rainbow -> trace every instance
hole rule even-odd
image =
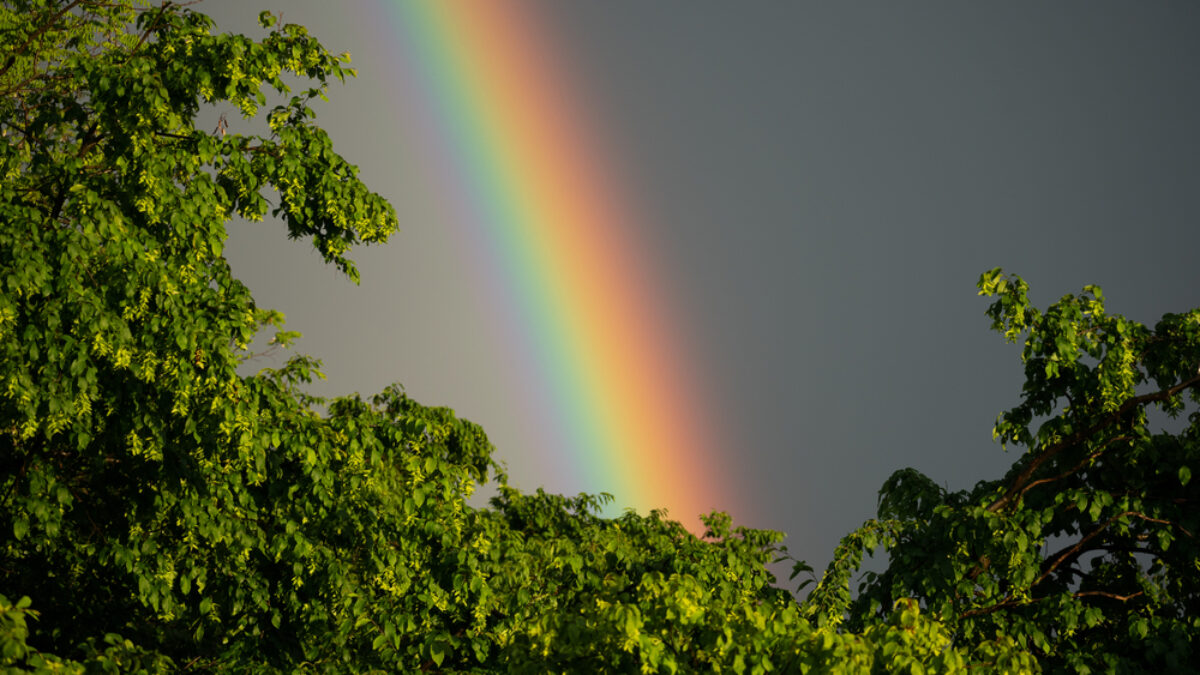
[[[501,331],[538,394],[528,405],[540,406],[544,437],[559,453],[553,471],[567,471],[587,492],[610,492],[617,498],[611,510],[663,508],[694,531],[699,529],[698,515],[716,508],[732,510],[735,488],[720,458],[728,456],[716,418],[681,329],[661,295],[663,284],[654,275],[653,254],[634,235],[646,225],[620,187],[616,163],[603,150],[610,147],[577,107],[568,75],[555,67],[563,60],[540,16],[520,1],[384,0],[404,77],[402,104],[422,106],[426,161],[456,208],[482,261],[480,284],[509,317]]]

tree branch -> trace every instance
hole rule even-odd
[[[157,28],[166,11],[173,4],[168,0],[161,5],[158,13],[154,20],[141,35],[138,41],[130,51],[131,54],[137,52],[147,39]]]
[[[1144,591],[1139,591],[1126,595],[1120,595],[1104,591],[1083,591],[1072,594],[1074,598],[1091,597],[1103,597],[1117,600],[1122,602],[1126,602],[1134,598],[1144,595]]]
[[[1179,524],[1169,520],[1150,517],[1138,512],[1132,512],[1131,515],[1132,515],[1146,521],[1175,527],[1182,531],[1187,536],[1194,539],[1194,535],[1186,528]]]
[[[80,4],[84,0],[72,0],[54,15],[45,23],[26,39],[26,41],[11,52],[11,56],[0,70],[0,76],[7,72],[15,62],[15,56],[23,53],[35,39],[45,32],[68,12],[76,6]]]
[[[1011,597],[1007,597],[999,603],[985,607],[968,610],[962,613],[959,618],[967,618],[975,616],[980,616],[992,613],[1019,604],[1018,601]]]
[[[1041,451],[1015,479],[1003,496],[997,499],[987,507],[987,511],[996,512],[1012,503],[1039,468],[1062,451],[1075,445],[1122,418],[1125,414],[1138,407],[1150,403],[1169,399],[1182,391],[1200,384],[1200,372],[1197,375],[1174,386],[1154,393],[1133,397],[1124,402],[1118,409],[1089,426]]]
[[[1049,559],[1049,565],[1046,569],[1030,586],[1034,586],[1041,582],[1066,561],[1072,559],[1089,550],[1094,550],[1098,548],[1111,548],[1107,546],[1085,547],[1086,544],[1104,531],[1114,522],[1124,517],[1135,517],[1148,522],[1170,526],[1180,527],[1190,538],[1192,534],[1184,528],[1168,520],[1151,517],[1136,511],[1128,510],[1111,517],[1081,539],[1074,545],[1060,551]],[[1136,552],[1157,555],[1154,551],[1150,550]]]
[[[1029,604],[1040,602],[1050,596],[1021,601],[1010,596],[995,604],[985,607],[968,610],[961,614],[959,618],[966,618],[990,614],[1004,609],[1022,604]],[[1096,590],[1098,591],[1082,591],[1071,594],[1073,598],[1079,599],[1085,597],[1102,597],[1125,602],[1145,594],[1142,590],[1126,595]]]
[[[1102,447],[1089,455],[1074,467],[1054,477],[1040,479],[1029,483],[1017,493],[1015,500],[1019,500],[1030,490],[1038,485],[1053,482],[1064,479],[1077,472],[1085,466],[1092,460],[1103,454],[1112,443],[1125,440],[1132,440],[1132,436],[1117,436],[1105,442]]]

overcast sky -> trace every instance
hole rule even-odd
[[[1018,400],[1022,378],[1017,349],[990,331],[974,286],[980,272],[998,266],[1023,275],[1041,305],[1092,282],[1103,286],[1110,310],[1144,321],[1200,306],[1197,223],[1200,196],[1200,5],[1181,2],[852,2],[638,2],[534,1],[591,116],[652,231],[641,234],[688,329],[696,369],[713,388],[730,444],[735,521],[788,532],[791,552],[822,568],[840,536],[873,515],[878,487],[892,471],[912,465],[953,489],[998,476],[1013,459],[990,440],[995,415]],[[335,89],[317,113],[341,154],[362,168],[362,178],[396,205],[403,229],[388,246],[358,252],[363,284],[353,288],[303,246],[282,240],[282,226],[234,226],[227,256],[261,305],[281,309],[304,336],[300,347],[326,363],[321,393],[374,392],[396,380],[423,403],[448,406],[486,428],[518,486],[532,490],[542,449],[522,412],[469,276],[455,272],[470,262],[445,226],[398,121],[412,115],[395,87],[396,27],[380,20],[379,1],[206,0],[198,6],[224,29],[255,34],[253,18],[260,9],[283,10],[285,20],[304,24],[334,52],[350,51],[361,77]],[[577,493],[576,484],[550,484],[551,491]]]

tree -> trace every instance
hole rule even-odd
[[[997,298],[988,311],[994,327],[1010,341],[1022,340],[1026,380],[1021,403],[1000,416],[993,433],[1000,442],[1028,448],[1004,477],[965,491],[948,492],[912,468],[896,472],[880,490],[879,517],[843,541],[843,552],[808,603],[824,617],[845,618],[852,631],[875,621],[899,598],[917,598],[955,633],[955,643],[966,646],[1001,635],[1012,636],[1048,669],[1087,672],[1195,671],[1200,663],[1200,547],[1200,488],[1190,474],[1200,455],[1200,310],[1164,316],[1153,329],[1105,310],[1101,289],[1092,285],[1059,300],[1042,313],[1029,304],[1027,283],[998,269],[981,275],[980,294]],[[889,548],[890,564],[883,574],[868,574],[853,602],[848,593],[849,572],[877,541]]]
[[[351,243],[383,241],[397,226],[393,208],[363,185],[314,121],[308,102],[349,72],[299,25],[276,27],[260,43],[241,36],[211,34],[206,16],[167,5],[146,9],[119,2],[30,2],[4,6],[3,139],[0,326],[2,509],[0,576],[7,587],[36,599],[42,629],[31,644],[50,652],[95,656],[108,632],[151,646],[160,663],[192,666],[264,658],[269,662],[301,661],[310,641],[338,635],[327,652],[344,655],[359,636],[341,626],[362,616],[329,603],[352,597],[360,581],[376,591],[404,575],[393,563],[398,548],[420,548],[430,535],[398,533],[415,519],[454,527],[459,495],[492,466],[480,431],[439,411],[412,406],[396,391],[375,399],[393,415],[356,400],[334,401],[329,418],[319,419],[299,388],[316,364],[299,356],[277,371],[243,379],[235,372],[258,325],[280,324],[280,314],[259,309],[221,256],[229,217],[262,218],[270,206],[264,190],[275,190],[273,214],[286,220],[291,237],[309,237],[327,260],[357,278],[345,252]],[[266,112],[266,135],[199,130],[194,122],[201,105],[226,100],[252,118],[266,100],[265,87],[286,100]],[[317,84],[293,96],[281,77],[287,71]]]
[[[991,316],[1010,338],[1026,333],[1026,402],[1000,419],[999,437],[1031,448],[1005,480],[949,495],[912,470],[898,473],[883,488],[879,517],[847,537],[812,594],[802,603],[777,586],[766,565],[786,553],[779,533],[734,527],[726,514],[710,513],[700,538],[658,512],[605,519],[597,515],[607,496],[523,494],[509,487],[482,429],[444,409],[419,405],[395,385],[376,395],[318,399],[305,392],[320,363],[300,354],[250,377],[237,374],[259,330],[286,347],[295,339],[279,313],[258,307],[222,257],[229,219],[277,217],[355,281],[351,245],[384,241],[396,228],[396,214],[333,149],[307,104],[353,71],[299,27],[262,14],[263,39],[212,33],[210,20],[186,7],[105,0],[15,0],[0,7],[0,168],[0,662],[4,669],[113,672],[229,671],[696,672],[959,670],[971,666],[1010,672],[1036,671],[1035,654],[1048,665],[1196,664],[1189,640],[1195,636],[1195,486],[1189,482],[1196,423],[1175,435],[1144,432],[1147,405],[1179,414],[1196,392],[1197,314],[1167,317],[1154,332],[1103,312],[1098,289],[1039,313],[1029,307],[1022,282],[989,272],[980,289],[1000,296]],[[849,583],[863,553],[888,544],[892,563],[852,597]],[[203,106],[234,104],[244,119],[196,126]],[[499,494],[486,509],[466,504],[474,486],[495,479]],[[1047,536],[1066,537],[1058,553],[1039,552]],[[283,79],[293,77],[312,86],[295,94]],[[1136,389],[1151,380],[1161,387],[1157,394]],[[1102,561],[1084,572],[1084,556]]]

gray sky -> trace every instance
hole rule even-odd
[[[1025,277],[1040,305],[1092,282],[1103,286],[1110,310],[1152,323],[1163,313],[1200,307],[1197,222],[1200,195],[1200,7],[1189,3],[1067,2],[1056,3],[864,2],[607,2],[537,2],[591,118],[617,146],[610,149],[653,231],[641,233],[659,264],[665,292],[686,318],[698,363],[733,437],[733,515],[739,523],[786,531],[793,554],[823,567],[839,537],[873,514],[878,487],[892,471],[911,465],[954,489],[997,475],[1017,457],[990,442],[995,414],[1017,402],[1023,377],[1016,349],[991,332],[973,285],[982,271],[999,265]],[[216,18],[219,28],[252,33],[259,9],[283,10],[285,20],[304,24],[334,52],[351,51],[360,75],[317,110],[340,152],[399,210],[403,230],[387,246],[358,252],[363,284],[353,288],[304,246],[282,240],[282,225],[235,226],[227,256],[262,305],[281,309],[304,336],[300,349],[325,361],[323,393],[374,392],[397,380],[424,404],[446,405],[485,427],[521,488],[552,449],[537,447],[511,366],[496,354],[480,292],[458,270],[470,262],[461,243],[437,223],[440,209],[399,121],[412,115],[394,85],[395,27],[379,21],[378,1],[206,0],[196,8]],[[549,484],[551,491],[578,492],[578,486]]]

